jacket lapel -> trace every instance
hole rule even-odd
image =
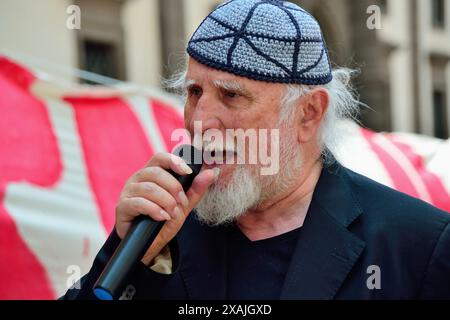
[[[187,250],[182,250],[183,254],[181,258],[180,271],[189,299],[196,300],[226,300],[227,278],[226,234],[224,227],[216,227],[212,228],[201,224],[193,218],[191,218],[190,229],[185,238],[181,240],[180,247],[186,246]]]
[[[314,193],[310,208],[298,240],[297,246],[292,258],[281,294],[281,299],[333,299],[350,271],[365,247],[365,243],[350,232],[347,227],[363,212],[354,197],[344,168],[337,163],[324,169]]]

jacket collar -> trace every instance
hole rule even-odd
[[[348,174],[349,170],[344,167],[335,159],[330,165],[324,167],[314,192],[313,198],[318,202],[325,211],[341,225],[346,228],[364,212],[351,186],[352,182]]]
[[[345,168],[337,162],[324,168],[315,190],[310,208],[298,240],[297,246],[292,258],[281,294],[281,299],[333,299],[350,271],[363,251],[366,244],[348,230],[349,225],[362,214],[362,210],[353,193],[348,175]]]

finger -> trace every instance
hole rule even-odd
[[[182,212],[176,219],[172,219],[166,222],[160,232],[147,251],[143,259],[144,264],[149,265],[154,258],[176,235],[182,227],[188,215],[185,216]]]
[[[153,182],[140,182],[138,183],[131,183],[129,187],[129,192],[132,197],[144,198],[158,205],[171,215],[172,218],[176,218],[180,214],[177,201],[173,195],[159,185]]]
[[[123,214],[119,217],[124,223],[131,222],[137,216],[141,214],[146,215],[150,217],[156,221],[162,221],[171,220],[171,216],[163,209],[155,203],[144,198],[136,197],[128,198],[122,199],[118,206],[118,210]]]
[[[129,185],[131,186],[132,183],[147,182],[152,182],[161,187],[171,194],[176,200],[180,204],[185,207],[187,207],[189,203],[186,194],[183,189],[179,181],[171,174],[167,171],[159,167],[148,167],[141,170],[135,174],[134,178]],[[127,190],[125,191],[125,195],[129,197],[133,196],[132,192],[129,190],[129,186],[127,186]]]
[[[183,159],[175,155],[168,153],[158,153],[148,162],[147,167],[161,167],[165,169],[170,169],[180,175],[184,175],[191,174],[192,170],[186,163]]]

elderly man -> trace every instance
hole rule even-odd
[[[331,70],[327,49],[318,23],[308,12],[290,2],[261,0],[234,0],[219,6],[201,24],[188,44],[188,68],[182,80],[186,90],[185,127],[193,134],[195,122],[201,121],[203,131],[214,129],[225,134],[227,129],[278,129],[280,134],[279,155],[280,171],[272,175],[260,175],[261,164],[213,164],[204,166],[187,193],[183,192],[180,183],[165,170],[170,169],[182,175],[192,172],[179,158],[164,154],[156,154],[145,167],[128,180],[117,205],[115,228],[98,255],[91,270],[81,281],[81,288],[73,288],[66,293],[64,299],[91,299],[93,285],[137,215],[147,215],[158,221],[166,221],[159,235],[124,287],[122,299],[412,299],[450,298],[450,215],[421,202],[376,183],[343,167],[333,158],[335,125],[340,118],[353,115],[359,106],[348,86],[350,71],[345,69]],[[214,146],[216,154],[227,151],[225,146]]]

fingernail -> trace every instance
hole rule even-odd
[[[182,214],[181,209],[180,211],[179,207],[175,207],[175,209],[173,211],[173,217],[176,218],[180,217]]]
[[[178,166],[179,165],[184,161],[179,157],[174,155],[171,155],[171,159],[174,164]]]
[[[180,168],[185,174],[190,174],[193,172],[191,168],[184,162],[184,160],[176,156],[173,156],[172,160],[174,164]]]
[[[212,169],[215,177],[215,181],[217,181],[220,174],[220,168],[215,167],[215,168]]]
[[[189,201],[187,197],[183,191],[180,191],[178,195],[180,200],[181,200],[182,205],[186,208],[188,207],[189,203]]]
[[[194,173],[193,172],[192,170],[186,163],[182,162],[183,163],[179,164],[179,166],[182,170],[184,172],[189,175],[190,174]]]
[[[164,219],[169,220],[171,220],[171,216],[165,211],[164,210],[160,210],[160,214],[162,215]]]

